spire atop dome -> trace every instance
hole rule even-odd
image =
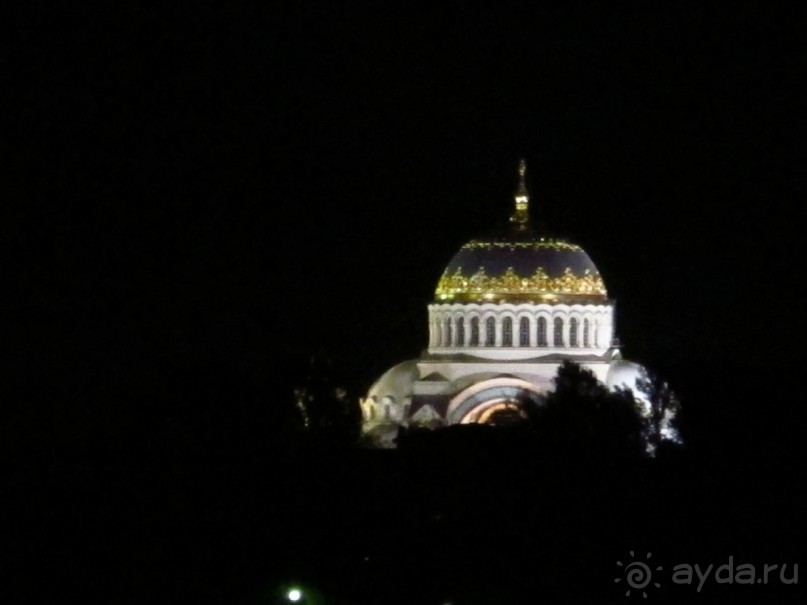
[[[511,223],[514,223],[518,230],[527,230],[529,222],[529,196],[525,181],[526,171],[526,161],[522,158],[519,163],[518,171],[519,177],[518,185],[514,195],[515,207],[515,212],[510,218]]]

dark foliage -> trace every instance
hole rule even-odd
[[[510,451],[513,456],[519,450],[528,451],[531,458],[558,460],[593,460],[604,461],[629,458],[641,458],[646,452],[646,422],[639,412],[638,404],[629,390],[611,392],[589,371],[568,360],[559,367],[555,380],[556,388],[541,404],[524,399],[519,410],[505,409],[499,412],[501,423],[481,425],[457,425],[436,430],[412,428],[400,432],[397,443],[401,449],[434,449],[446,456],[463,456],[462,452],[482,452],[486,455],[495,452]]]
[[[589,371],[572,362],[566,361],[559,367],[555,380],[555,390],[548,395],[544,405],[529,410],[529,417],[537,438],[546,450],[576,456],[589,454],[593,455],[640,456],[644,450],[642,435],[642,420],[632,393],[625,391],[611,392]]]
[[[663,429],[670,418],[675,419],[682,408],[680,402],[668,383],[657,374],[644,368],[642,377],[638,380],[637,386],[646,397],[649,403],[649,413],[644,421],[644,434],[651,451],[656,452],[663,442]],[[677,430],[674,420],[671,426]]]
[[[308,373],[303,385],[294,390],[294,401],[299,414],[297,425],[308,438],[321,444],[334,445],[349,445],[357,443],[359,438],[361,414],[354,397],[349,397],[347,391],[335,377],[335,371],[333,361],[321,351],[310,357]]]

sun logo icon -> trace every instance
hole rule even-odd
[[[624,579],[629,587],[625,594],[629,598],[632,590],[641,591],[643,598],[647,598],[647,593],[644,589],[649,586],[652,580],[652,571],[648,562],[653,554],[648,552],[646,556],[646,561],[637,561],[635,556],[634,551],[630,550],[630,555],[633,560],[624,566],[621,561],[617,561],[617,565],[624,568]],[[618,577],[613,580],[617,583],[622,581],[623,577]],[[660,587],[660,583],[654,582],[653,584],[656,588]],[[659,566],[654,569],[659,572],[663,567]]]

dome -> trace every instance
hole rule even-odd
[[[526,300],[552,302],[601,302],[607,300],[607,291],[598,270],[586,252],[580,246],[563,240],[514,231],[510,235],[473,240],[464,245],[449,262],[438,284],[435,294],[436,301],[447,302],[505,302]]]
[[[370,387],[367,397],[379,401],[386,397],[390,397],[399,403],[405,399],[412,396],[413,383],[418,379],[419,372],[417,365],[418,360],[414,359],[399,363],[388,370]]]
[[[529,224],[529,196],[525,179],[527,167],[522,159],[518,169],[519,181],[515,196],[516,212],[510,219],[510,228],[492,236],[467,242],[453,257],[443,273],[434,295],[437,302],[510,302],[525,301],[559,303],[600,303],[608,300],[608,292],[597,268],[581,247],[566,240],[544,236],[533,231]]]
[[[509,302],[524,301],[570,303],[599,303],[607,301],[607,291],[598,270],[586,252],[579,246],[563,239],[549,237],[532,231],[529,224],[529,198],[525,181],[526,165],[522,159],[519,169],[519,184],[514,196],[515,210],[509,229],[489,237],[473,240],[464,245],[449,262],[437,286],[434,299],[439,302]]]

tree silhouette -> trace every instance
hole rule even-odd
[[[641,376],[637,381],[637,388],[646,396],[643,431],[650,455],[654,455],[663,440],[678,444],[682,442],[677,430],[676,417],[681,407],[680,402],[668,383],[662,379],[655,373],[643,368]]]
[[[360,412],[357,406],[351,402],[346,389],[334,378],[335,373],[332,361],[324,352],[320,351],[310,356],[308,370],[304,384],[294,389],[294,399],[299,415],[299,424],[303,431],[320,441],[336,444],[350,444],[358,441],[360,428]]]
[[[610,391],[588,370],[571,361],[564,361],[559,367],[555,379],[555,390],[548,394],[545,404],[530,411],[528,415],[541,441],[549,448],[559,452],[574,455],[589,453],[596,454],[641,455],[644,449],[643,438],[643,425],[637,402],[630,392],[625,390]]]

